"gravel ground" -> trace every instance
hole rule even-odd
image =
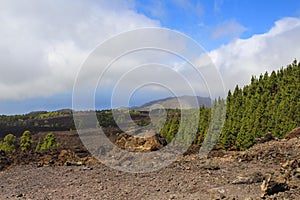
[[[252,164],[242,162],[238,163],[230,161],[196,160],[190,160],[183,160],[176,162],[165,168],[159,171],[141,174],[134,174],[116,171],[98,163],[92,167],[82,166],[37,167],[32,165],[18,166],[0,173],[0,187],[1,199],[202,199],[213,199],[222,198],[233,199],[260,198],[260,183],[246,184],[232,184],[239,174],[249,174],[251,172],[261,171],[260,163]]]
[[[261,185],[266,174],[273,174],[280,171],[281,164],[288,160],[299,160],[300,139],[285,141],[274,141],[257,145],[250,149],[244,152],[227,152],[221,157],[214,157],[201,159],[195,154],[182,157],[177,161],[168,166],[158,171],[147,173],[129,173],[117,171],[106,166],[98,162],[88,166],[84,165],[78,166],[47,166],[39,167],[35,164],[21,165],[15,166],[0,172],[0,199],[56,199],[112,199],[116,200],[133,199],[186,199],[184,200],[195,199],[205,200],[212,199],[261,199]],[[276,194],[277,196],[271,196],[265,199],[300,199],[300,193],[299,188]]]

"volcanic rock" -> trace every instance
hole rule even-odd
[[[290,132],[290,133],[286,135],[285,139],[289,139],[297,137],[298,139],[300,136],[300,127],[296,128],[291,131]]]
[[[269,133],[266,133],[264,137],[258,138],[255,140],[255,144],[258,144],[267,142],[277,139],[274,137],[273,136],[271,132],[267,132]]]
[[[275,177],[270,174],[267,174],[264,181],[263,182],[261,186],[261,190],[262,192],[261,197],[263,198],[269,195],[272,195],[277,193],[282,192],[289,190],[289,188],[287,184],[285,179],[284,178],[280,176],[281,177]]]
[[[241,175],[237,176],[237,178],[231,183],[234,184],[249,184],[261,182],[263,181],[263,174],[260,172],[256,172],[246,175]]]
[[[7,158],[6,153],[4,151],[0,151],[0,171],[3,170],[10,165],[11,165],[11,161]]]
[[[117,139],[115,143],[119,148],[124,149],[128,151],[155,151],[160,149],[164,147],[167,143],[165,139],[160,135],[158,134],[154,134],[153,136],[149,137],[132,136],[125,133],[122,133]]]

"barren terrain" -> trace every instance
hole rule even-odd
[[[22,164],[12,165],[0,172],[0,189],[1,199],[202,199],[259,199],[263,198],[268,199],[300,199],[299,185],[300,181],[300,138],[295,138],[281,140],[274,140],[256,145],[245,152],[215,151],[211,152],[207,158],[199,159],[198,154],[195,153],[180,157],[176,162],[160,170],[149,173],[139,173],[133,174],[114,170],[89,157],[80,158],[74,152],[63,150],[45,155],[37,155],[33,161],[27,161]],[[5,155],[0,159],[3,165]]]

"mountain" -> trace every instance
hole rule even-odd
[[[211,99],[208,97],[203,97],[195,96],[197,97],[191,96],[182,96],[178,97],[170,97],[149,102],[139,107],[135,107],[131,109],[139,110],[143,110],[146,111],[151,109],[152,108],[156,106],[154,105],[159,105],[165,108],[170,109],[176,109],[174,108],[182,109],[197,108],[203,105],[206,107],[211,107]],[[195,101],[195,97],[196,99],[198,101]]]

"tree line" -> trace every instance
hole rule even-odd
[[[292,64],[288,65],[286,68],[282,68],[276,72],[274,70],[270,75],[266,72],[260,75],[259,78],[252,76],[250,84],[240,88],[236,86],[233,92],[229,91],[226,100],[226,120],[222,132],[220,141],[224,148],[230,148],[242,150],[247,148],[253,145],[256,138],[264,136],[264,133],[271,132],[274,137],[282,138],[292,129],[300,126],[300,63],[295,60]]]
[[[243,150],[251,147],[254,143],[256,138],[263,137],[266,133],[271,132],[274,137],[282,138],[292,129],[300,126],[300,62],[295,61],[285,68],[282,68],[276,72],[274,71],[270,74],[266,72],[258,77],[252,76],[250,84],[241,88],[237,85],[233,92],[229,90],[226,99],[216,99],[213,103],[212,108],[200,107],[200,118],[198,130],[195,138],[193,142],[199,145],[209,142],[225,149],[230,149]],[[169,143],[173,139],[175,135],[179,130],[180,114],[177,109],[177,113],[173,111],[168,114],[168,118],[164,127],[160,132],[166,139]],[[188,127],[185,134],[190,134]]]

